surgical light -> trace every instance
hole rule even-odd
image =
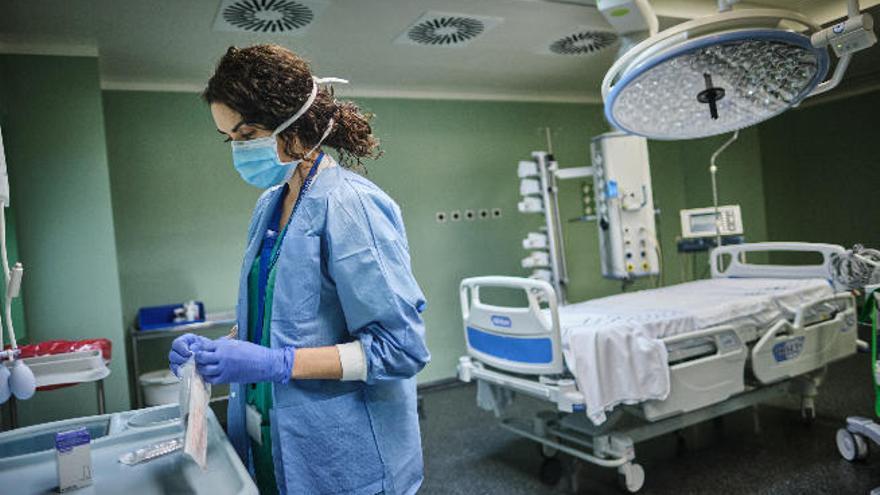
[[[606,118],[616,127],[626,132],[654,139],[669,140],[698,138],[725,133],[751,126],[773,117],[798,104],[805,98],[832,89],[842,78],[853,52],[872,46],[876,42],[871,16],[858,13],[857,2],[850,0],[848,19],[828,29],[823,29],[801,14],[777,9],[729,10],[710,16],[689,21],[652,35],[624,53],[606,74],[602,86]],[[825,81],[830,66],[829,45],[840,58],[830,79]]]

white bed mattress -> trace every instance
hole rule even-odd
[[[587,414],[595,424],[605,422],[605,413],[621,403],[632,404],[654,399],[664,400],[669,394],[669,374],[665,345],[658,339],[721,325],[765,329],[781,318],[790,318],[799,305],[834,294],[831,285],[824,279],[745,279],[722,278],[691,282],[673,286],[616,295],[574,304],[559,308],[563,349],[566,362],[586,397]]]

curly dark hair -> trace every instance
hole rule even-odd
[[[298,111],[309,97],[314,83],[308,62],[290,50],[276,44],[262,44],[244,48],[230,47],[220,60],[202,95],[207,103],[222,103],[241,114],[245,122],[269,130],[274,129]],[[319,87],[315,100],[306,113],[280,134],[285,143],[285,151],[292,156],[293,136],[298,136],[303,146],[315,145],[324,133],[331,118],[335,121],[333,128],[323,144],[338,151],[343,165],[361,164],[361,158],[378,158],[381,154],[378,140],[372,133],[370,121],[374,115],[363,113],[353,101],[336,101],[332,88]]]

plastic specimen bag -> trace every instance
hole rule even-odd
[[[181,377],[180,398],[181,417],[184,421],[185,426],[184,447],[184,453],[190,456],[202,469],[206,469],[207,443],[207,411],[211,395],[211,385],[204,382],[196,370],[194,361],[191,359],[180,368]]]

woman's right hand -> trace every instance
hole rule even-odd
[[[174,339],[169,354],[169,361],[172,372],[179,377],[179,368],[189,360],[192,356],[194,351],[198,350],[200,341],[210,341],[207,338],[193,334],[187,333]]]

